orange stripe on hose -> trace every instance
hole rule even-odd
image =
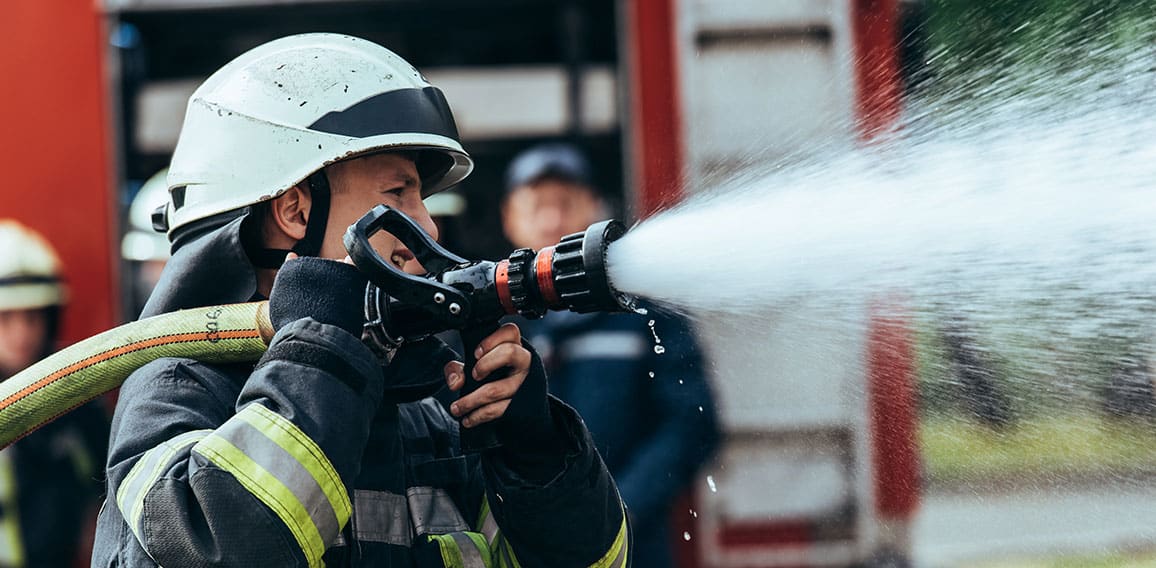
[[[62,378],[89,367],[121,356],[153,347],[170,344],[208,341],[211,334],[220,340],[233,339],[257,339],[261,338],[259,331],[254,329],[244,330],[220,331],[211,333],[202,331],[198,332],[161,336],[136,342],[100,353],[84,359],[57,371],[39,380],[0,402],[0,411],[18,402],[30,394],[45,387]]]

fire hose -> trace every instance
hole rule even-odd
[[[445,331],[459,330],[465,350],[466,377],[471,375],[476,345],[498,328],[501,317],[518,314],[534,319],[553,309],[580,312],[632,310],[635,299],[614,289],[608,279],[605,262],[608,245],[626,232],[621,222],[610,220],[591,225],[586,231],[566,236],[555,245],[538,250],[520,249],[501,261],[469,261],[444,249],[407,216],[392,208],[378,205],[347,230],[343,241],[355,265],[369,277],[364,303],[366,317],[363,339],[380,352],[391,353],[405,344]],[[0,449],[7,446],[71,410],[119,387],[136,369],[158,358],[181,357],[211,363],[255,362],[264,353],[275,332],[269,319],[267,301],[181,310],[122,325],[65,348],[0,383]],[[383,260],[369,244],[369,238],[385,229],[410,249],[428,273],[421,275],[408,274]],[[498,445],[490,423],[462,430],[462,449],[477,451]],[[466,381],[460,396],[474,392],[484,382]],[[502,378],[498,371],[487,378],[487,382]]]

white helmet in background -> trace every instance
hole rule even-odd
[[[192,95],[167,179],[171,197],[166,213],[169,234],[189,223],[276,197],[331,163],[370,153],[393,150],[415,152],[417,168],[423,179],[423,197],[434,194],[463,180],[473,168],[473,162],[459,142],[456,126],[443,94],[406,61],[385,48],[368,41],[344,35],[316,33],[281,38],[255,48],[233,60],[208,78]]]
[[[454,191],[449,191],[433,195],[424,200],[426,208],[431,217],[454,217],[463,213],[466,208],[466,199]]]
[[[0,219],[0,250],[4,251],[0,256],[0,310],[4,311],[43,308],[63,305],[67,297],[62,280],[60,260],[47,241],[36,232],[11,219]]]
[[[126,260],[138,262],[157,261],[166,261],[170,255],[169,241],[164,234],[155,230],[152,221],[153,212],[166,205],[168,198],[167,178],[168,169],[166,168],[151,176],[139,189],[130,206],[128,214],[129,230],[121,240],[121,256]]]

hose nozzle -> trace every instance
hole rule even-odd
[[[635,301],[633,297],[617,292],[609,280],[606,268],[606,257],[609,244],[623,235],[625,231],[623,224],[615,220],[606,220],[590,226],[586,231],[565,236],[555,245],[545,247],[536,252],[530,249],[521,249],[499,262],[495,278],[500,299],[507,314],[520,314],[530,318],[541,317],[547,310],[567,310],[579,313],[602,311],[622,311],[632,309]]]
[[[345,243],[352,260],[380,291],[370,293],[376,306],[367,306],[367,311],[375,316],[380,333],[395,343],[453,329],[462,329],[497,320],[506,315],[520,315],[536,319],[551,310],[567,310],[580,313],[626,311],[634,309],[635,298],[615,289],[609,279],[606,264],[608,245],[625,234],[625,226],[614,219],[593,224],[583,232],[565,236],[556,244],[539,250],[519,249],[501,261],[468,261],[449,252],[439,245],[410,218],[388,206],[377,206],[346,231]],[[411,275],[384,261],[369,244],[369,237],[381,230],[386,230],[403,242],[429,272],[424,276]]]

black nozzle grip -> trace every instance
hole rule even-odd
[[[476,349],[484,339],[499,329],[500,325],[498,321],[489,321],[461,329],[460,333],[465,353],[464,383],[459,393],[459,399],[473,393],[483,385],[505,377],[510,371],[506,368],[498,369],[481,381],[475,380],[472,375],[477,361],[474,354]],[[460,439],[463,452],[475,453],[500,446],[495,422],[488,422],[469,428],[460,428]]]

